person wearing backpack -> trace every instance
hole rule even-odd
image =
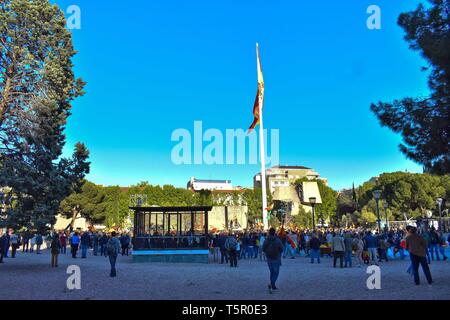
[[[437,261],[440,261],[439,248],[440,238],[435,229],[433,227],[430,233],[431,241],[430,252],[431,250],[431,258],[434,262],[434,254],[435,252],[436,256]]]
[[[279,275],[279,271],[281,264],[281,253],[285,250],[282,242],[275,234],[275,228],[270,228],[268,236],[264,242],[262,249],[266,256],[269,269],[270,273],[270,284],[268,285],[270,293],[273,290],[277,290],[276,281]]]
[[[60,252],[61,248],[61,244],[59,236],[59,234],[55,232],[53,235],[52,240],[50,247],[51,251],[51,266],[54,267],[58,267],[58,256]]]
[[[39,232],[36,237],[36,245],[37,249],[36,250],[36,254],[41,254],[40,249],[43,243],[43,238],[41,234]]]
[[[116,233],[114,230],[111,234],[111,238],[108,241],[106,245],[106,254],[109,258],[110,263],[111,267],[110,277],[115,277],[117,276],[115,264],[116,266],[116,263],[117,257],[121,249],[121,245],[119,239],[116,238]]]
[[[225,248],[227,249],[230,263],[230,267],[237,267],[237,245],[238,243],[236,237],[230,232],[228,237],[226,241],[225,242]]]

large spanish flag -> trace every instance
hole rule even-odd
[[[258,88],[253,110],[254,119],[253,122],[248,130],[249,134],[256,126],[259,122],[260,114],[260,102],[261,104],[261,110],[264,103],[264,82],[263,75],[260,58],[259,51],[259,47],[256,43],[257,64],[258,84]]]

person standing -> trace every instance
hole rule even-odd
[[[211,240],[212,253],[213,257],[213,262],[218,263],[219,261],[219,256],[220,248],[218,244],[218,235],[216,234],[214,234]]]
[[[109,261],[111,266],[110,277],[117,277],[116,266],[117,257],[120,251],[121,247],[120,242],[116,237],[116,232],[114,231],[111,233],[111,237],[108,241],[106,245],[106,257],[107,255],[109,257]]]
[[[99,241],[99,236],[98,232],[94,232],[92,235],[93,252],[93,255],[96,256],[98,255]]]
[[[11,229],[10,234],[11,252],[11,258],[15,258],[17,249],[18,249],[20,244],[19,240],[19,236]]]
[[[237,267],[237,239],[230,231],[229,236],[225,242],[225,248],[227,249],[230,263],[230,267]]]
[[[32,253],[34,252],[34,247],[36,243],[36,236],[35,234],[31,234],[30,237],[31,237],[30,242],[30,248],[29,252]]]
[[[445,237],[445,235],[441,232],[438,233],[439,237],[439,250],[442,256],[443,256],[443,260],[446,261],[448,259],[446,255],[445,254],[445,249],[447,245]]]
[[[345,249],[345,263],[344,267],[352,267],[352,259],[353,243],[353,239],[352,235],[350,231],[349,231],[345,233],[344,241]]]
[[[76,258],[76,257],[80,242],[80,237],[79,237],[77,232],[75,232],[70,239],[70,244],[71,248],[72,258]]]
[[[127,233],[123,233],[119,240],[120,240],[120,242],[122,251],[121,253],[123,257],[126,253],[127,257],[129,254],[128,252],[130,243],[130,238]]]
[[[430,234],[431,246],[431,258],[434,262],[434,252],[436,255],[436,260],[439,261],[440,261],[439,250],[440,237],[434,228],[432,228]]]
[[[6,237],[6,241],[4,247],[4,257],[7,258],[8,258],[8,254],[10,246],[10,235],[11,229],[7,229],[5,237]]]
[[[369,229],[369,232],[368,230],[364,239],[365,244],[369,253],[369,256],[370,264],[373,264],[378,265],[377,258],[377,242],[371,231]]]
[[[28,252],[29,249],[30,235],[29,231],[24,231],[22,235],[22,251],[24,252]]]
[[[361,268],[364,264],[364,260],[363,262],[362,256],[364,248],[364,243],[362,239],[362,234],[355,236],[355,238],[353,240],[353,245],[352,245],[355,251],[355,258],[358,263],[358,267]]]
[[[415,284],[418,285],[420,284],[419,273],[418,274],[419,264],[420,264],[425,275],[429,285],[433,282],[430,270],[427,262],[426,257],[427,244],[423,237],[417,234],[417,229],[412,226],[407,226],[406,231],[407,229],[406,244],[406,248],[409,252],[412,265],[412,269],[414,277]]]
[[[3,263],[3,259],[6,245],[7,239],[5,233],[4,234],[3,229],[0,229],[0,263]]]
[[[427,245],[426,256],[427,254],[427,261],[429,265],[431,262],[431,257],[430,253],[431,249],[431,239],[430,232],[425,230],[422,234],[421,234],[425,241],[426,241]]]
[[[41,254],[40,250],[43,243],[43,238],[41,234],[39,233],[37,233],[36,238],[36,252],[37,254]]]
[[[106,251],[106,245],[108,241],[108,238],[106,234],[102,232],[99,243],[100,245],[100,255],[103,256],[107,256]]]
[[[91,238],[89,234],[90,233],[86,231],[82,233],[80,240],[81,247],[82,253],[82,259],[86,259],[87,257],[87,252],[89,248],[91,245]]]
[[[261,233],[259,238],[259,242],[260,250],[259,249],[260,255],[260,261],[265,260],[266,260],[265,254],[262,249],[266,238],[266,234],[265,233]]]
[[[61,248],[61,245],[60,238],[59,234],[55,232],[52,238],[52,241],[50,246],[51,252],[51,266],[54,267],[58,267],[58,256],[60,252]]]
[[[335,269],[337,260],[339,257],[340,263],[340,268],[343,268],[343,261],[345,249],[345,245],[344,240],[340,235],[339,233],[333,232],[333,237],[332,241],[331,250],[333,254],[333,266]]]
[[[227,239],[226,238],[225,234],[221,233],[219,237],[218,244],[220,248],[221,256],[221,264],[225,263],[224,262],[228,264],[228,257],[227,250],[225,247],[225,243]]]
[[[314,263],[314,259],[317,258],[317,261],[319,265],[320,263],[320,250],[321,242],[317,237],[315,233],[313,233],[310,242],[310,248],[311,252],[310,255],[311,259],[310,263],[312,264]]]
[[[263,250],[266,256],[269,269],[270,273],[270,284],[268,285],[270,293],[273,290],[277,290],[276,283],[278,277],[281,264],[281,253],[285,250],[282,242],[275,234],[275,228],[270,228],[268,236],[264,242],[262,250]]]
[[[65,232],[60,232],[59,237],[61,247],[60,249],[60,253],[62,254],[66,254],[67,240],[67,236]]]
[[[379,235],[377,239],[378,239],[377,244],[378,242],[379,260],[380,262],[384,260],[387,262],[388,262],[387,248],[386,240],[383,234]]]

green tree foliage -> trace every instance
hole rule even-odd
[[[96,185],[92,182],[86,181],[79,192],[71,194],[61,202],[59,213],[67,217],[72,218],[72,225],[78,214],[90,221],[94,223],[103,223],[109,215],[113,213],[111,205],[108,201],[107,190],[101,186]]]
[[[437,176],[429,174],[417,174],[401,172],[395,172],[393,173],[385,173],[379,176],[377,180],[373,179],[365,183],[361,187],[362,193],[360,201],[360,206],[372,212],[376,212],[376,205],[373,199],[372,191],[379,188],[382,192],[382,199],[379,203],[380,207],[380,216],[384,215],[382,205],[385,200],[388,204],[390,213],[395,220],[404,220],[404,213],[411,217],[423,216],[427,210],[436,210],[436,199],[439,197],[444,197],[450,193],[449,176]]]
[[[371,105],[371,109],[379,119],[381,124],[402,135],[405,144],[400,144],[400,150],[409,158],[424,166],[425,171],[438,174],[450,174],[449,108],[450,104],[450,19],[448,12],[448,0],[430,0],[431,6],[428,8],[421,4],[414,11],[401,14],[398,19],[398,23],[406,33],[405,38],[412,50],[419,51],[422,57],[428,62],[429,76],[428,83],[430,90],[430,96],[423,98],[406,98],[389,103],[380,102]]]
[[[312,223],[312,215],[311,213],[307,213],[304,208],[300,206],[297,214],[292,216],[292,223],[296,226],[302,228],[312,228],[313,224]]]
[[[0,186],[7,186],[12,188],[17,200],[9,209],[6,223],[12,226],[23,226],[44,229],[55,221],[55,216],[61,200],[81,186],[80,180],[89,172],[89,164],[87,160],[89,153],[85,146],[78,143],[71,159],[61,159],[62,150],[65,144],[65,136],[63,132],[70,112],[72,100],[83,94],[83,80],[74,78],[72,59],[76,52],[73,48],[71,34],[65,27],[66,22],[63,12],[55,5],[51,5],[48,0],[2,0],[0,4],[0,174]]]

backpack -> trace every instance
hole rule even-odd
[[[112,239],[111,239],[107,242],[106,246],[106,250],[108,255],[113,256],[117,255],[116,247]]]
[[[278,247],[276,244],[276,239],[270,239],[272,240],[268,240],[264,241],[267,242],[267,245],[265,249],[265,253],[267,257],[273,259],[277,258],[277,257],[279,253]]]
[[[228,238],[226,242],[226,249],[230,250],[232,249],[236,250],[237,246],[237,241],[234,237],[232,238]]]

